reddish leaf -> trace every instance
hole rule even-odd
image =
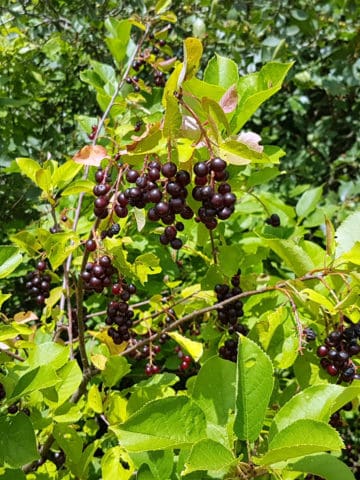
[[[238,96],[237,92],[236,85],[231,85],[225,93],[220,100],[220,105],[225,113],[230,113],[235,110],[236,107],[238,102]]]
[[[253,132],[242,132],[237,136],[237,140],[242,143],[246,145],[251,149],[260,153],[262,153],[264,148],[263,146],[258,143],[261,141],[261,137],[257,134]]]
[[[78,163],[85,165],[96,166],[100,166],[101,162],[104,158],[108,158],[107,151],[103,146],[99,145],[87,145],[78,152],[73,156],[73,160]]]

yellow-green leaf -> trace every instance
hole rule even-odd
[[[199,361],[203,353],[203,345],[201,342],[197,342],[189,339],[174,331],[175,332],[168,332],[168,335],[172,338],[180,345],[182,349],[186,350],[191,357],[196,361]]]

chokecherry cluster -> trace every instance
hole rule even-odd
[[[229,174],[226,168],[227,164],[223,159],[217,157],[205,162],[199,162],[195,164],[193,169],[195,174],[195,186],[192,192],[193,199],[203,202],[201,206],[198,210],[198,215],[196,220],[203,223],[210,231],[216,228],[218,221],[217,219],[224,220],[229,218],[233,212],[236,200],[236,196],[231,190],[231,186],[225,181],[229,178]]]
[[[358,355],[360,352],[360,344],[357,342],[360,337],[360,322],[344,329],[340,328],[333,331],[327,336],[324,343],[317,348],[317,355],[320,359],[321,357],[320,364],[324,370],[325,369],[330,376],[337,377],[339,381],[347,382],[348,383],[360,379],[360,375],[357,374],[356,367],[352,361],[351,357]]]
[[[93,192],[96,197],[94,200],[94,215],[100,219],[103,219],[107,217],[109,212],[108,207],[110,200],[110,195],[109,193],[111,189],[111,179],[105,170],[98,169],[95,175],[95,180],[97,184],[93,187]]]
[[[129,307],[128,302],[131,296],[136,293],[136,286],[132,284],[127,284],[125,280],[121,280],[112,286],[112,293],[115,295],[116,299],[109,302],[107,309],[107,316],[105,323],[111,327],[108,330],[108,335],[111,337],[115,344],[120,344],[125,341],[129,341],[131,337],[131,333],[130,331],[134,314],[133,310]]]
[[[45,272],[48,267],[46,261],[40,260],[37,264],[36,269],[28,274],[27,277],[26,287],[31,296],[33,297],[38,305],[44,305],[46,298],[50,296],[51,279],[50,275],[46,274]]]
[[[238,321],[244,315],[243,308],[243,302],[240,300],[236,300],[225,305],[220,309],[218,311],[218,319],[220,328],[226,328],[229,334],[240,333],[244,335],[248,335],[248,328],[243,324]],[[241,271],[239,270],[231,279],[231,286],[224,284],[217,284],[214,289],[217,297],[217,303],[218,303],[231,298],[241,293],[243,291],[240,287],[240,279]],[[237,351],[237,342],[232,339],[228,339],[223,346],[218,350],[221,357],[232,361],[236,361]]]
[[[172,28],[171,23],[155,35],[151,32],[148,37],[149,43],[137,57],[132,64],[132,68],[135,73],[136,74],[130,75],[126,78],[126,82],[133,87],[134,92],[140,92],[141,88],[139,80],[143,81],[145,84],[150,85],[149,78],[151,78],[151,70],[153,70],[153,86],[160,87],[164,87],[166,82],[166,76],[165,71],[159,70],[164,66],[164,70],[168,70],[172,63],[167,63],[171,58],[172,51],[164,37],[170,32]],[[154,38],[160,35],[163,38]]]
[[[132,168],[128,169],[126,173],[126,180],[135,186],[127,188],[124,192],[120,192],[117,196],[114,211],[119,218],[125,218],[128,214],[128,206],[134,206],[138,208],[143,208],[149,204],[152,204],[148,211],[148,219],[152,221],[162,221],[166,226],[163,233],[160,237],[160,242],[165,245],[169,244],[175,249],[181,248],[183,242],[177,236],[178,232],[183,230],[184,226],[182,222],[176,221],[176,215],[180,215],[184,219],[188,219],[192,218],[193,214],[191,207],[187,205],[186,200],[188,193],[186,187],[191,181],[189,173],[184,170],[178,170],[176,165],[172,162],[168,162],[162,165],[156,160],[152,160],[141,172]]]
[[[243,308],[243,303],[240,299],[225,305],[217,312],[219,324],[222,328],[226,328],[230,334],[237,332],[246,335],[248,331],[246,326],[238,322],[238,319],[244,315]],[[240,287],[240,270],[238,270],[237,274],[232,277],[230,286],[226,284],[217,284],[214,289],[217,297],[217,303],[224,301],[242,293],[242,289]]]
[[[224,359],[229,360],[236,363],[237,359],[237,341],[233,339],[227,339],[224,344],[224,345],[220,347],[219,352],[220,357]]]
[[[81,273],[81,277],[84,282],[86,290],[90,291],[94,291],[97,293],[101,293],[105,287],[109,287],[112,283],[111,278],[116,271],[109,256],[103,255],[94,262],[88,262],[85,266],[84,270]]]

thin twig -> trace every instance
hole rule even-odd
[[[217,256],[217,252],[214,241],[213,231],[211,230],[209,230],[210,238],[211,242],[212,254],[214,262],[214,264],[216,264],[218,263]]]

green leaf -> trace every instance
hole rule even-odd
[[[4,417],[0,417],[0,463],[2,459],[9,467],[18,468],[39,458],[33,426],[28,416],[22,413],[17,413],[19,414]]]
[[[173,397],[175,392],[172,386],[178,381],[178,377],[173,374],[167,373],[156,375],[156,378],[152,378],[138,383],[133,387],[133,391],[127,403],[126,410],[128,416],[136,412],[147,403],[150,401],[157,400],[168,397]]]
[[[131,369],[125,357],[113,355],[107,360],[105,368],[101,374],[103,379],[106,386],[111,387],[115,385],[127,374],[131,371]]]
[[[135,260],[134,265],[134,271],[136,275],[142,284],[147,283],[149,275],[154,275],[158,273],[162,270],[160,266],[160,259],[154,254],[149,252],[138,256]]]
[[[163,132],[163,136],[171,138],[178,135],[178,133],[181,127],[182,121],[182,117],[179,106],[178,102],[174,96],[168,92],[166,98],[166,107],[164,119]]]
[[[325,423],[309,419],[301,419],[293,423],[281,431],[274,437],[270,443],[268,452],[262,457],[255,460],[261,465],[270,465],[293,458],[308,455],[313,453],[329,451],[339,451],[344,447],[343,442],[336,430]]]
[[[68,361],[69,353],[69,347],[66,347],[58,343],[52,342],[44,342],[44,343],[36,345],[29,351],[29,356],[26,363],[32,368],[44,365],[49,365],[56,370],[60,368],[65,365]]]
[[[170,397],[150,402],[130,417],[127,421],[120,425],[109,427],[113,430],[121,444],[129,451],[154,450],[158,450],[178,448],[194,443],[206,437],[206,423],[204,414],[198,406],[186,396],[179,396],[177,397]]]
[[[171,479],[174,466],[174,452],[167,450],[162,451],[155,451],[132,453],[132,457],[136,465],[141,465],[139,479],[158,480]]]
[[[221,99],[225,93],[225,89],[219,86],[213,85],[203,81],[195,77],[194,77],[184,83],[183,88],[188,92],[192,95],[200,98],[204,97],[210,98],[216,101],[216,102],[220,102]]]
[[[183,349],[197,362],[199,361],[203,353],[203,345],[201,342],[197,342],[186,337],[182,335],[175,331],[171,332],[168,332],[168,335],[176,341],[181,347]]]
[[[238,132],[262,104],[279,90],[287,74],[293,63],[286,63],[270,62],[262,67],[259,72],[245,76],[238,81],[238,90],[240,98],[234,121],[234,126],[233,131]]]
[[[322,384],[320,385],[313,385],[300,392],[288,401],[276,414],[270,427],[269,437],[270,441],[277,433],[296,421],[302,419],[311,419],[326,422],[330,419],[331,414],[335,411],[333,405],[339,395],[343,393],[348,387],[343,387],[339,385],[329,384]],[[353,396],[349,401],[360,393],[360,387],[357,387],[355,391],[352,391]]]
[[[17,247],[8,245],[0,245],[0,279],[8,277],[20,264],[22,261],[22,256]]]
[[[20,157],[21,158],[16,158],[16,162],[18,165],[22,174],[28,176],[36,185],[36,174],[41,168],[40,164],[34,160],[30,158],[26,158]]]
[[[274,383],[273,374],[273,367],[269,358],[258,345],[247,337],[239,337],[236,382],[236,402],[234,431],[240,440],[252,441],[256,440],[262,428],[266,412],[273,388]]]
[[[80,385],[82,380],[82,372],[76,360],[71,360],[61,367],[56,373],[60,380],[60,383],[56,386],[57,400],[57,405],[60,406],[72,396]]]
[[[183,64],[182,69],[179,76],[177,86],[179,88],[183,82],[190,79],[195,76],[199,68],[203,50],[202,44],[200,40],[196,38],[190,37],[184,40],[184,60]]]
[[[53,269],[57,268],[67,259],[68,255],[76,249],[80,243],[78,236],[73,232],[61,232],[54,235],[49,234],[44,244],[44,249],[46,250],[48,258],[51,264]]]
[[[158,0],[155,6],[155,11],[157,15],[162,14],[171,7],[171,0]]]
[[[309,300],[321,306],[325,309],[328,310],[329,313],[334,315],[336,313],[335,309],[335,305],[327,298],[323,295],[309,288],[306,288],[301,291],[301,293],[306,295]]]
[[[135,469],[134,463],[131,458],[125,450],[119,446],[115,446],[106,450],[106,452],[101,461],[102,476],[102,480],[115,480],[113,479],[129,480],[133,476]]]
[[[51,365],[42,365],[31,370],[21,376],[14,389],[11,395],[10,399],[13,401],[18,398],[26,394],[36,391],[44,389],[57,384],[60,380],[56,373],[54,369]]]
[[[105,27],[110,34],[104,39],[113,57],[119,65],[123,61],[126,55],[127,49],[130,39],[130,34],[132,26],[130,20],[118,20],[112,17],[105,20]]]
[[[228,420],[229,412],[235,409],[235,389],[236,367],[234,363],[215,356],[206,361],[202,366],[195,380],[192,396],[199,405],[205,414],[207,421],[219,425],[226,425]]]
[[[250,187],[251,187],[268,183],[271,179],[275,178],[280,175],[278,168],[274,167],[265,167],[265,168],[259,171],[251,172],[251,174],[248,178],[246,182],[246,184]]]
[[[222,108],[217,102],[212,99],[205,97],[202,98],[202,104],[205,112],[207,112],[210,125],[212,126],[214,125],[213,129],[216,133],[218,130],[218,126],[223,125],[228,136],[230,133],[230,127],[226,116]]]
[[[296,208],[296,212],[300,219],[307,216],[318,207],[319,202],[322,197],[323,190],[322,187],[317,187],[304,192],[297,203]]]
[[[82,165],[74,162],[72,159],[67,161],[56,169],[52,175],[51,180],[52,183],[55,188],[62,188],[70,183],[73,179],[82,169]]]
[[[223,57],[217,54],[208,62],[208,63],[205,69],[204,76],[204,81],[213,84],[218,85],[226,89],[237,83],[239,79],[238,68],[235,62],[227,57]]]
[[[72,469],[72,465],[78,464],[82,455],[83,446],[83,442],[80,435],[75,430],[75,429],[67,425],[61,424],[55,424],[53,431],[53,435],[60,448],[64,451],[70,468]]]
[[[24,474],[22,470],[18,469],[17,470],[11,469],[6,469],[1,475],[2,480],[26,480],[25,474]],[[0,454],[1,456],[1,452]]]
[[[145,209],[134,208],[134,214],[136,222],[138,232],[141,232],[143,229],[146,223],[146,218]]]
[[[251,148],[246,144],[234,139],[231,139],[219,144],[220,156],[230,164],[237,165],[244,165],[252,163],[271,163],[270,159],[264,152],[260,152]]]
[[[351,250],[356,242],[360,242],[360,211],[357,211],[348,216],[342,223],[338,228],[335,235],[337,244],[336,249],[336,258],[343,254]]]
[[[11,298],[12,295],[10,294],[3,294],[0,290],[0,311],[1,309],[3,304],[7,299]]]
[[[292,240],[288,240],[278,239],[275,240],[271,239],[264,239],[264,243],[270,248],[284,261],[285,265],[294,271],[297,276],[301,276],[308,272],[312,271],[315,267],[313,262],[310,256],[298,245]]]
[[[31,328],[25,325],[20,325],[14,322],[10,325],[0,324],[0,341],[2,342],[11,339],[15,338],[18,335],[31,335],[31,333],[33,333]]]
[[[355,480],[355,477],[349,467],[337,458],[329,454],[323,453],[325,454],[319,454],[309,455],[305,457],[288,464],[285,469],[287,469],[298,472],[310,473],[318,476],[326,480]]]
[[[275,310],[264,313],[251,332],[251,338],[257,335],[260,343],[273,362],[275,368],[288,368],[293,364],[297,357],[298,353],[299,340],[294,327],[294,322],[292,313],[289,308],[282,306]]]
[[[76,195],[80,193],[92,193],[93,188],[95,183],[89,180],[76,180],[63,190],[61,193],[62,196]],[[76,165],[79,165],[74,162],[72,162]],[[82,168],[81,164],[80,167]]]
[[[51,174],[50,170],[42,168],[36,172],[35,177],[35,181],[38,187],[43,191],[47,193],[50,193],[52,189]]]
[[[185,468],[182,474],[186,475],[192,472],[202,470],[208,470],[212,471],[227,470],[231,464],[233,464],[236,459],[231,451],[220,443],[210,439],[203,439],[193,445],[189,456],[185,464]]]
[[[99,413],[99,414],[103,413],[103,405],[101,395],[99,391],[99,389],[97,385],[93,384],[89,389],[88,394],[87,400],[88,400],[87,404],[89,408],[91,408],[95,413]]]

